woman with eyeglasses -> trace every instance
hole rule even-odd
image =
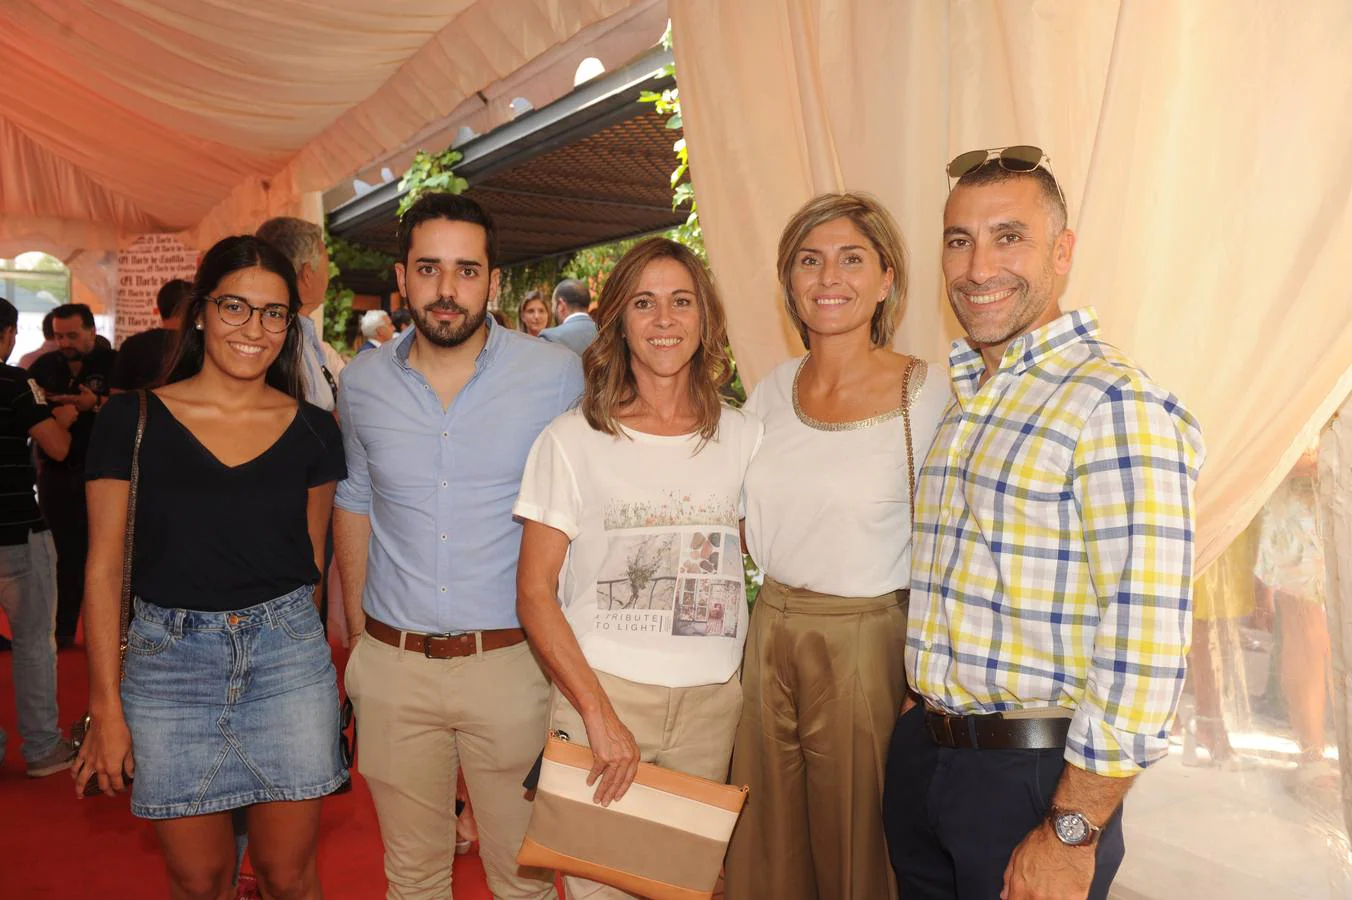
[[[336,483],[346,475],[341,436],[332,415],[302,400],[298,290],[293,266],[278,250],[250,235],[216,243],[202,258],[166,384],[146,393],[147,415],[140,451],[132,572],[134,614],[128,632],[124,679],[119,683],[119,610],[132,458],[141,397],[134,393],[115,396],[100,415],[86,462],[90,531],[85,607],[90,673],[90,726],[74,767],[77,796],[93,778],[104,792],[131,789],[133,814],[154,820],[174,898],[227,896],[236,862],[230,811],[244,808],[253,864],[264,896],[321,897],[315,864],[321,799],[348,779],[340,758],[336,676],[314,595]]]

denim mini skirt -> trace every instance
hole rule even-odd
[[[206,612],[160,607],[137,599],[129,631],[122,695],[125,718],[131,732],[135,765],[131,810],[140,818],[161,819],[215,813],[262,802],[310,800],[334,792],[348,777],[339,749],[339,707],[335,670],[321,620],[312,601],[313,587],[306,585],[282,597],[233,612]]]

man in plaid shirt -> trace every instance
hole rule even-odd
[[[945,208],[943,266],[949,302],[968,335],[949,355],[953,398],[918,480],[906,669],[917,698],[898,719],[888,760],[884,812],[902,897],[925,898],[1105,898],[1123,855],[1121,801],[1138,773],[1167,753],[1169,730],[1183,683],[1189,638],[1194,522],[1193,490],[1204,453],[1198,424],[1177,400],[1101,338],[1092,308],[1061,313],[1057,286],[1070,272],[1075,236],[1067,227],[1064,199],[1040,149],[1021,147],[962,154],[948,169],[957,181]]]

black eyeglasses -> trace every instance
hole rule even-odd
[[[946,170],[949,178],[955,181],[984,165],[992,159],[996,159],[1004,170],[1015,172],[1030,172],[1040,167],[1044,168],[1051,177],[1056,186],[1063,205],[1066,205],[1065,196],[1054,173],[1050,167],[1051,160],[1040,147],[1028,145],[1017,145],[1009,147],[974,150],[960,154],[949,163]]]
[[[281,304],[268,304],[258,308],[241,298],[230,295],[204,298],[216,306],[221,322],[233,327],[245,326],[256,312],[264,329],[274,333],[282,333],[287,329],[293,317],[289,306]]]

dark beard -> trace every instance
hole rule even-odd
[[[410,305],[409,309],[414,324],[418,332],[432,344],[444,348],[450,348],[460,345],[482,327],[487,316],[487,303],[476,316],[452,300],[440,299],[419,310]],[[463,317],[459,325],[437,323],[431,318],[430,313],[441,310],[447,310],[460,313]]]

